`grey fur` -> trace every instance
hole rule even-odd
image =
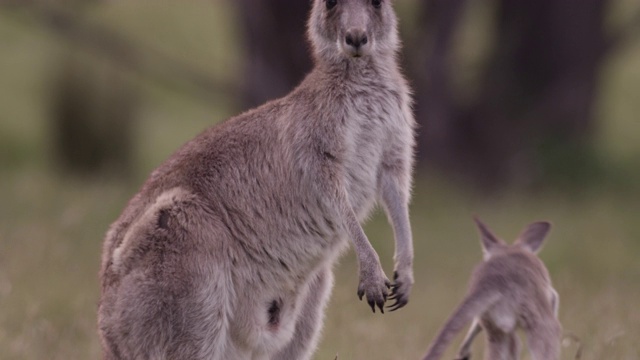
[[[520,344],[516,332],[519,327],[525,332],[532,360],[558,360],[560,351],[561,325],[557,319],[558,307],[558,293],[553,289],[548,272],[542,261],[536,256],[550,227],[549,222],[534,222],[525,228],[513,245],[508,245],[493,234],[480,220],[476,219],[480,234],[485,259],[474,271],[470,284],[468,294],[447,322],[431,345],[423,360],[434,360],[439,359],[452,339],[467,323],[474,320],[458,352],[457,360],[469,360],[471,344],[474,338],[484,329],[487,334],[487,342],[485,360],[518,360],[520,351]]]
[[[414,129],[410,93],[396,60],[399,43],[391,1],[384,0],[378,10],[370,0],[340,0],[335,8],[328,11],[324,0],[315,0],[307,29],[315,59],[314,69],[290,95],[241,114],[209,129],[185,145],[154,171],[108,232],[104,243],[101,272],[102,292],[98,313],[99,331],[106,359],[310,359],[318,340],[325,308],[333,284],[332,265],[352,240],[358,259],[360,276],[358,293],[382,310],[389,292],[396,301],[392,309],[406,305],[413,281],[412,267],[413,253],[408,212],[413,161]],[[382,204],[394,229],[396,249],[395,278],[391,292],[377,255],[360,226],[378,201]],[[358,46],[346,44],[346,34],[358,34]]]

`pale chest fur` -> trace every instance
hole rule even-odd
[[[324,152],[331,153],[340,169],[340,178],[346,191],[350,205],[360,221],[364,220],[373,208],[378,198],[380,177],[384,164],[400,159],[410,164],[411,150],[413,146],[413,118],[410,110],[411,102],[407,85],[399,73],[389,69],[396,69],[395,64],[362,63],[358,66],[352,65],[344,69],[334,68],[327,71],[316,71],[308,77],[298,90],[306,109],[314,109],[303,118],[303,122],[308,121],[310,126],[301,126],[303,134],[309,131],[314,133],[295,137],[315,140],[319,145],[311,143],[306,146],[312,153],[318,147]]]
[[[352,206],[359,219],[363,221],[375,204],[379,187],[379,180],[385,158],[394,147],[409,146],[401,143],[403,140],[396,135],[403,132],[410,136],[410,132],[404,118],[403,105],[394,97],[386,98],[384,93],[356,98],[345,107],[344,158],[345,186]]]
[[[381,174],[385,171],[385,166],[401,158],[405,159],[404,163],[410,164],[413,144],[413,124],[408,90],[400,76],[397,82],[384,83],[381,79],[367,78],[366,84],[340,83],[311,77],[298,89],[280,103],[281,111],[276,119],[279,136],[277,143],[282,144],[281,155],[277,160],[288,167],[282,174],[289,174],[288,180],[281,182],[282,194],[295,209],[291,211],[291,216],[277,217],[276,229],[291,229],[289,233],[277,230],[277,241],[272,242],[270,246],[279,248],[303,268],[295,270],[301,274],[313,270],[321,259],[327,259],[327,253],[339,253],[346,245],[347,238],[342,225],[344,218],[333,202],[331,190],[337,180],[344,189],[349,203],[360,222],[366,218],[379,200]],[[334,168],[336,177],[326,175],[326,165]],[[410,170],[408,165],[406,171],[409,177]]]

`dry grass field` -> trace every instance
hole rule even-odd
[[[332,360],[338,355],[341,360],[418,359],[463,295],[471,269],[482,257],[472,217],[476,213],[499,234],[510,240],[530,221],[545,219],[555,223],[541,256],[547,265],[560,296],[560,318],[565,330],[580,339],[583,360],[640,360],[640,118],[640,42],[636,42],[608,62],[602,77],[602,99],[598,105],[599,134],[597,146],[606,170],[604,179],[586,187],[550,189],[527,195],[514,191],[495,197],[476,195],[431,175],[417,176],[411,214],[416,254],[415,263],[416,283],[408,306],[396,312],[376,315],[356,297],[357,271],[353,253],[346,254],[335,270],[336,285],[327,313],[323,336],[315,360]],[[224,96],[206,103],[145,79],[136,78],[141,93],[134,177],[128,180],[74,178],[60,173],[51,164],[47,111],[48,81],[56,60],[68,46],[31,21],[24,14],[0,9],[0,359],[96,359],[101,356],[96,333],[96,307],[99,288],[97,276],[103,234],[148,173],[177,147],[209,125],[232,114],[234,110]],[[152,2],[136,1],[111,2],[88,15],[94,21],[110,25],[142,43],[182,58],[196,67],[225,75],[237,74],[240,53],[233,41],[233,21],[226,6],[203,1],[183,2],[179,9],[167,0]],[[380,255],[388,275],[392,274],[393,237],[385,218],[378,212],[364,228]],[[567,339],[561,359],[574,360],[578,346],[577,342]],[[474,356],[481,359],[483,336],[475,343]],[[451,360],[456,341],[445,358]]]

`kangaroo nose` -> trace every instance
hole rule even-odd
[[[352,29],[347,31],[345,39],[346,44],[352,47],[357,50],[362,46],[364,46],[368,41],[367,35],[364,31],[357,29]]]

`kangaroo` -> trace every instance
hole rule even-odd
[[[551,226],[548,222],[536,222],[527,226],[519,236],[513,245],[508,245],[493,234],[486,225],[476,218],[476,223],[479,229],[484,257],[484,261],[474,270],[467,295],[452,315],[431,345],[423,360],[435,360],[440,358],[450,342],[463,326],[473,320],[472,324],[458,352],[457,360],[470,360],[470,348],[474,337],[484,329],[487,334],[486,360],[519,360],[520,346],[516,331],[518,327],[525,331],[532,360],[558,360],[560,349],[561,325],[557,319],[559,300],[558,294],[552,286],[548,272],[542,261],[536,256]]]
[[[359,272],[358,297],[365,298],[374,313],[377,308],[395,310],[407,305],[413,282],[413,248],[408,209],[413,163],[414,129],[410,91],[396,59],[400,45],[392,0],[314,0],[307,27],[315,64],[313,69],[292,93],[234,117],[208,129],[182,147],[155,170],[108,230],[103,247],[98,327],[105,359],[310,359],[317,345],[326,305],[333,285],[332,265],[351,243],[357,255]],[[387,279],[377,255],[360,225],[380,202],[393,228],[395,243],[394,283]]]

